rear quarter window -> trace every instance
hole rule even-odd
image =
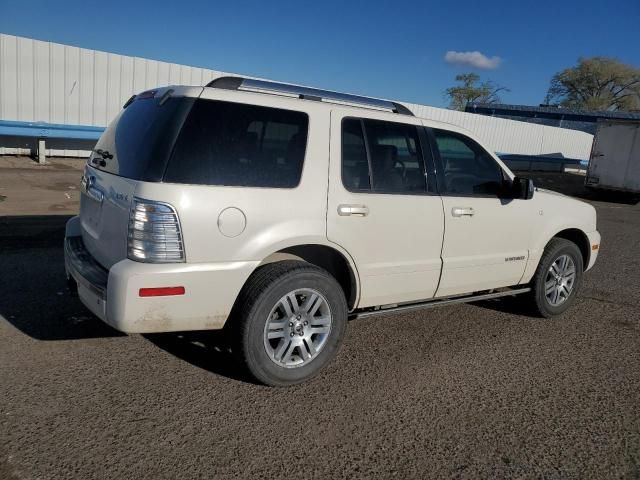
[[[180,132],[164,176],[164,182],[229,186],[291,188],[297,186],[300,180],[306,149],[308,130],[308,117],[305,113],[251,105],[201,99],[196,101]]]

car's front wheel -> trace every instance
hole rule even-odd
[[[561,314],[569,308],[574,302],[582,282],[583,268],[583,257],[576,244],[563,238],[554,238],[547,245],[531,283],[532,289],[531,295],[533,307],[538,314],[544,317],[549,317]]]
[[[237,320],[236,350],[249,371],[257,380],[268,385],[277,386],[291,385],[307,380],[316,374],[334,358],[343,338],[347,322],[347,306],[344,294],[338,282],[325,270],[301,261],[285,261],[262,266],[250,278],[239,299]]]

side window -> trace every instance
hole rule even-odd
[[[373,190],[378,192],[411,193],[422,192],[426,191],[425,171],[422,154],[419,150],[419,144],[416,126],[373,120],[365,120],[364,123],[368,142],[372,173],[373,185]]]
[[[343,120],[342,129],[342,177],[344,186],[348,190],[352,191],[371,190],[370,178],[369,166],[362,127],[362,123],[359,119],[351,118]]]
[[[434,134],[442,163],[445,192],[449,194],[470,195],[498,195],[503,187],[503,173],[501,168],[489,154],[479,145],[474,141],[467,137],[458,133],[434,129]]]
[[[377,120],[348,118],[343,120],[342,133],[342,173],[344,187],[351,191],[364,191],[382,193],[424,193],[426,189],[424,161],[418,138],[417,127],[405,124]]]
[[[304,113],[257,106],[207,100],[197,100],[187,118],[178,137],[164,176],[164,181],[177,183],[256,187],[293,188],[299,183],[306,149],[308,126],[308,117]]]

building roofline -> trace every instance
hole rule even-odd
[[[571,119],[596,122],[598,118],[619,119],[628,119],[633,120],[640,119],[640,112],[602,111],[589,111],[549,106],[538,106],[499,104],[476,103],[466,106],[465,111],[469,113],[478,113],[485,114],[490,113],[496,115],[510,115],[526,117],[555,118],[569,120]]]

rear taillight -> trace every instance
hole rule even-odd
[[[128,258],[136,261],[154,263],[184,262],[185,258],[182,234],[177,213],[171,205],[167,204],[135,198],[130,213],[128,233]]]

